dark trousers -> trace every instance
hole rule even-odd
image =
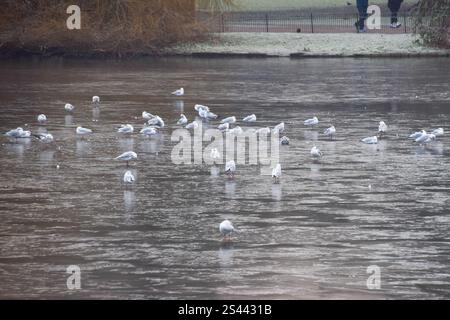
[[[391,23],[396,23],[398,20],[398,12],[400,9],[403,0],[388,0],[388,8],[390,9],[391,13]]]
[[[357,23],[360,30],[364,29],[364,25],[365,21],[367,18],[368,0],[356,0],[356,3],[359,14],[359,19]]]

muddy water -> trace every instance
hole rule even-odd
[[[172,58],[129,62],[48,60],[44,61],[2,61],[0,81],[0,128],[2,132],[21,125],[35,132],[51,132],[55,138],[55,144],[45,145],[36,140],[0,140],[0,298],[194,298],[292,298],[450,298],[449,137],[445,136],[427,148],[415,145],[406,138],[412,131],[441,127],[450,131],[450,97],[448,93],[450,59],[322,59],[300,60],[278,59],[194,59]],[[252,112],[259,117],[254,127],[272,126],[284,120],[291,145],[281,148],[282,181],[277,186],[255,166],[239,166],[235,181],[212,175],[210,165],[173,165],[170,157],[173,146],[170,137],[181,111],[193,120],[195,103],[207,104],[222,117],[234,115],[241,119]],[[139,130],[144,123],[140,116],[143,110],[162,116],[167,125],[158,138],[148,139],[136,134],[124,138],[115,132],[120,124],[131,123]],[[128,149],[136,151],[140,160],[130,166],[138,181],[133,187],[125,187],[121,181],[126,166],[112,159]],[[387,137],[376,146],[363,145],[358,140],[376,133],[379,120],[384,120],[390,127]],[[222,244],[217,225],[228,217],[239,230],[231,244]],[[68,290],[66,269],[71,264],[81,268],[81,290]],[[368,291],[366,269],[373,264],[381,270],[381,289]],[[78,124],[93,129],[95,134],[84,140],[76,139],[75,129]],[[338,134],[334,141],[328,141],[321,133],[330,123],[336,126]],[[322,121],[317,129],[305,129],[302,121],[315,115]],[[312,161],[308,152],[315,143],[324,153],[322,161]],[[101,111],[93,111],[89,101],[94,94],[102,97]],[[168,93],[182,85],[187,92],[183,98],[172,98]],[[50,121],[44,126],[36,123],[38,113],[45,113]],[[66,101],[77,106],[73,115],[63,111]]]

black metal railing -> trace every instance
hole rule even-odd
[[[309,33],[331,33],[356,32],[355,23],[358,18],[358,14],[328,14],[309,12],[278,12],[228,12],[214,15],[204,12],[199,12],[197,16],[199,20],[206,23],[212,32],[286,32]],[[370,33],[412,33],[412,19],[406,12],[398,16],[399,22],[403,25],[399,28],[391,28],[389,15],[381,18],[381,29],[366,30]]]

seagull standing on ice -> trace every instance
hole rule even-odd
[[[153,126],[160,127],[158,128],[163,128],[165,125],[164,121],[159,116],[155,116],[149,120],[147,121],[148,125]]]
[[[134,127],[132,125],[128,124],[124,125],[121,125],[121,126],[118,130],[117,132],[119,133],[130,134],[134,132]]]
[[[433,130],[432,133],[434,135],[437,137],[439,136],[443,136],[444,134],[444,130],[443,128],[440,128]]]
[[[92,99],[92,103],[94,107],[98,107],[100,104],[100,97],[98,96],[93,96]]]
[[[86,135],[92,134],[92,130],[87,128],[84,128],[80,126],[76,128],[76,134],[82,137]]]
[[[203,109],[203,110],[210,111],[209,107],[204,105],[199,104],[195,104],[197,105],[194,105],[194,109],[198,112]]]
[[[73,112],[75,108],[72,104],[66,103],[64,109],[68,112]]]
[[[184,94],[184,88],[180,88],[180,89],[174,91],[170,94],[177,96],[183,96]]]
[[[228,117],[221,120],[221,123],[227,123],[232,124],[236,122],[236,117],[234,116],[230,116],[232,117]]]
[[[219,130],[224,131],[228,131],[230,126],[229,123],[222,123],[224,124],[220,124],[218,127]]]
[[[308,119],[304,121],[304,125],[307,126],[312,127],[318,125],[319,121],[317,117],[316,116],[310,119]]]
[[[187,124],[188,122],[188,121],[187,117],[183,114],[182,115],[181,113],[180,118],[177,122],[178,125],[182,125],[182,126]]]
[[[148,112],[144,111],[142,113],[142,118],[145,120],[149,120],[155,117],[155,116]]]
[[[31,137],[31,131],[24,131],[23,128],[19,127],[15,129],[13,129],[5,133],[6,136],[17,139],[20,138],[27,138]]]
[[[221,159],[221,156],[217,148],[212,148],[210,153],[210,157],[214,165],[219,160]]]
[[[274,179],[274,183],[279,183],[279,181],[281,177],[282,173],[281,166],[282,165],[278,164],[273,168],[272,173],[272,178]]]
[[[135,180],[135,178],[131,171],[126,171],[123,177],[123,179],[124,183],[128,184],[132,184]]]
[[[281,145],[289,145],[290,141],[290,139],[286,136],[284,136],[280,139]]]
[[[128,167],[129,164],[129,161],[135,160],[137,159],[137,155],[136,153],[132,151],[128,151],[115,158],[115,160],[125,161]]]
[[[197,121],[194,121],[190,123],[185,126],[185,129],[189,129],[188,130],[192,129],[196,129],[200,126],[199,125]]]
[[[154,127],[145,127],[139,132],[143,135],[150,136],[156,135],[158,132],[156,128]]]
[[[334,126],[332,126],[328,128],[324,131],[324,134],[328,136],[332,140],[334,135],[336,134],[336,130]]]
[[[321,158],[323,155],[319,148],[318,148],[315,146],[313,146],[310,152],[311,156],[314,158]]]
[[[423,134],[415,140],[415,142],[421,145],[426,144],[428,144],[436,140],[436,136],[433,134]]]
[[[254,114],[247,116],[243,118],[243,121],[246,122],[255,122],[257,119],[256,115]]]
[[[234,178],[234,176],[236,169],[236,165],[234,160],[230,160],[232,161],[228,161],[225,166],[225,172],[230,178]]]
[[[41,142],[46,143],[50,143],[54,141],[54,138],[52,134],[48,133],[43,133],[39,134],[33,135],[34,136],[40,140]]]
[[[40,114],[39,116],[38,114],[37,121],[40,123],[45,123],[47,120],[47,118],[45,114]]]
[[[232,224],[229,220],[225,220],[219,224],[219,230],[221,234],[224,238],[226,240],[230,240],[231,238],[231,234],[236,231]]]
[[[388,127],[384,121],[381,121],[380,120],[378,129],[379,137],[383,136],[386,132],[388,128]]]
[[[378,142],[378,137],[376,136],[372,136],[374,137],[368,137],[361,140],[361,142],[365,143],[366,144],[377,144]]]
[[[409,136],[409,138],[415,140],[421,136],[425,134],[426,136],[427,132],[424,130],[420,130],[422,131],[416,132],[414,133]]]
[[[284,122],[283,122],[279,124],[274,127],[273,132],[276,133],[280,133],[284,132],[285,128],[285,126]]]

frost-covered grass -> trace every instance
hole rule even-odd
[[[236,8],[233,10],[246,10],[250,11],[265,10],[271,10],[295,8],[313,8],[338,7],[347,6],[347,2],[348,2],[355,6],[356,0],[275,0],[236,0]],[[387,1],[375,0],[377,1],[371,1],[370,4],[382,4],[386,5]],[[417,0],[405,0],[404,4],[408,5],[413,4],[417,2]]]
[[[408,55],[449,54],[450,52],[422,47],[415,42],[416,38],[409,34],[356,34],[351,33],[329,34],[308,34],[286,33],[222,33],[214,36],[209,42],[178,47],[174,51],[174,53],[183,54],[250,54],[280,56],[289,56],[293,54],[328,56],[326,55],[341,56],[368,55]]]

